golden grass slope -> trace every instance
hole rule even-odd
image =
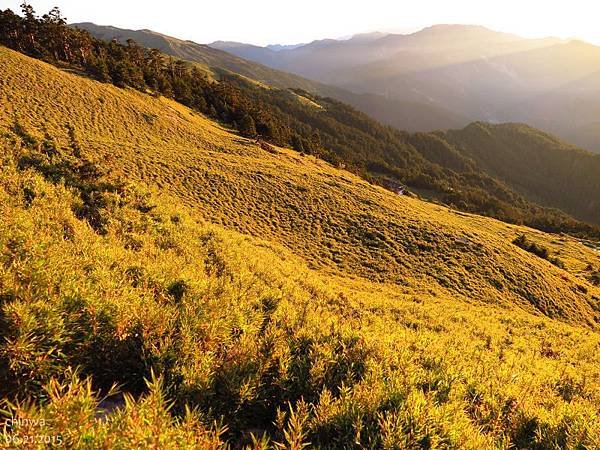
[[[122,199],[111,208],[109,234],[100,237],[69,210],[75,199],[65,187],[50,185],[32,171],[18,172],[8,161],[12,150],[2,141],[3,163],[0,178],[0,262],[6,344],[11,372],[29,395],[44,385],[47,404],[25,404],[12,410],[15,416],[46,420],[43,428],[26,426],[4,436],[59,435],[72,448],[225,448],[225,444],[209,418],[192,414],[178,422],[166,412],[165,383],[151,383],[149,392],[137,400],[129,397],[123,409],[100,422],[94,419],[102,405],[89,386],[74,376],[56,346],[64,339],[73,339],[81,326],[87,339],[78,345],[77,354],[98,371],[97,378],[129,375],[131,355],[117,345],[141,339],[142,353],[159,367],[175,356],[174,374],[182,379],[182,400],[205,408],[207,404],[234,417],[252,405],[274,366],[278,383],[288,386],[297,383],[316,388],[310,416],[302,409],[301,442],[328,443],[338,449],[353,442],[364,447],[417,448],[426,441],[434,448],[505,448],[510,444],[540,444],[541,448],[596,447],[600,442],[598,405],[600,380],[600,336],[596,332],[520,311],[423,294],[404,295],[393,286],[325,275],[308,269],[302,261],[283,247],[222,229],[195,219],[191,210],[132,191],[131,199],[155,205],[150,213],[142,213]],[[324,384],[327,376],[338,363],[339,354],[347,364],[365,365],[360,378],[344,387]],[[305,380],[298,380],[293,362],[300,344],[314,341],[310,356],[312,364]],[[297,430],[287,417],[273,440],[285,443],[285,432]],[[179,302],[168,293],[175,282],[187,286]],[[215,385],[226,380],[227,398],[215,391]],[[26,206],[22,196],[26,188],[34,199]],[[249,442],[235,434],[228,443]],[[360,344],[338,348],[340,341]],[[224,423],[237,432],[234,421]],[[85,332],[88,320],[95,327]],[[128,245],[135,236],[139,245]]]
[[[43,429],[20,428],[17,433],[62,435],[71,448],[217,448],[251,443],[250,433],[260,440],[261,431],[246,426],[280,388],[281,417],[262,449],[279,442],[290,447],[306,444],[328,448],[578,448],[600,448],[600,334],[593,329],[599,292],[582,276],[587,264],[599,265],[598,255],[572,238],[545,234],[392,194],[317,160],[280,148],[274,155],[174,103],[87,80],[0,48],[0,117],[2,168],[0,175],[0,291],[5,345],[0,352],[12,383],[31,396],[45,388],[46,404],[22,404],[13,410],[16,415],[47,420]],[[49,182],[32,170],[19,170],[14,122],[42,138],[46,133],[68,150],[67,123],[73,126],[83,153],[113,170],[108,176],[131,183],[126,195],[110,204],[107,235],[101,237],[73,214],[74,192]],[[130,365],[147,358],[166,381],[178,380],[176,395],[156,381],[144,396],[128,399],[123,408],[103,421],[95,421],[99,399],[69,371],[71,352],[102,381],[138,374]],[[562,270],[510,244],[522,232],[560,254],[568,270]],[[173,417],[166,412],[165,391],[204,412]],[[222,413],[231,432],[221,435],[212,422]],[[286,400],[301,395],[291,415]],[[174,286],[185,286],[181,295],[173,295]],[[541,312],[569,321],[548,319]],[[205,415],[209,405],[217,417]],[[135,207],[140,201],[154,208]]]
[[[592,324],[598,320],[598,290],[577,274],[577,269],[590,262],[598,264],[598,255],[573,239],[564,237],[554,247],[560,253],[571,254],[565,271],[515,247],[510,241],[520,232],[537,236],[540,242],[557,239],[492,220],[450,211],[445,208],[389,193],[315,159],[286,150],[271,154],[174,102],[120,89],[69,74],[2,48],[0,55],[0,68],[3,74],[0,97],[3,108],[0,118],[0,126],[8,132],[18,120],[28,131],[41,136],[48,133],[63,144],[67,142],[67,123],[74,127],[82,148],[91,155],[109,164],[115,177],[145,182],[179,198],[210,221],[283,244],[308,261],[313,267],[395,284],[407,292],[432,292],[469,299],[523,306],[549,315]]]

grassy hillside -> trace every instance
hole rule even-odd
[[[46,421],[4,430],[6,440],[37,434],[58,436],[74,448],[118,447],[213,448],[248,445],[263,449],[278,443],[288,446],[395,448],[594,448],[600,445],[600,336],[598,332],[600,292],[590,277],[600,266],[600,254],[571,237],[550,235],[393,194],[315,158],[278,147],[268,151],[172,101],[92,81],[0,47],[0,126],[2,158],[0,177],[0,315],[1,396],[14,402],[3,406],[19,416]],[[564,269],[511,243],[521,234],[561,259]],[[111,384],[119,382],[126,397],[108,392]],[[101,409],[106,420],[95,421]]]
[[[229,227],[286,244],[319,267],[337,268],[377,280],[387,279],[401,283],[410,279],[421,279],[427,283],[441,283],[465,295],[495,299],[509,294],[523,303],[554,304],[561,298],[570,299],[556,308],[574,310],[583,317],[591,298],[574,293],[563,282],[551,283],[552,292],[536,294],[526,282],[518,286],[498,269],[489,267],[489,258],[495,258],[493,252],[486,249],[485,242],[493,238],[480,233],[464,234],[465,224],[472,222],[471,216],[448,212],[442,208],[393,194],[346,173],[337,171],[323,161],[291,151],[273,154],[263,150],[251,140],[236,137],[177,103],[107,86],[93,96],[98,83],[73,77],[57,84],[61,71],[31,60],[20,61],[21,67],[30,67],[26,74],[18,73],[7,50],[3,50],[2,68],[7,75],[2,100],[8,106],[2,116],[2,122],[7,130],[14,128],[15,121],[29,133],[36,133],[39,140],[47,133],[61,145],[68,145],[71,140],[69,126],[74,129],[79,145],[96,158],[101,158],[113,174],[125,174],[128,179],[152,183],[164,192],[177,197],[190,206],[201,208],[204,216]],[[519,271],[517,279],[530,279],[530,262],[522,261],[520,253],[513,251],[510,232],[504,231],[504,244]],[[408,219],[419,215],[421,208],[438,209],[443,216],[433,222]],[[37,96],[33,102],[26,94],[28,86],[35,86],[54,95]],[[446,260],[452,255],[455,264],[471,271],[469,278],[459,274]],[[61,109],[53,108],[54,96],[70,99]],[[550,271],[547,276],[561,279],[564,273]],[[126,109],[120,104],[121,95],[130,99]],[[283,182],[288,189],[281,189],[282,173],[288,173]],[[499,223],[496,229],[510,230],[509,226]],[[90,103],[100,107],[89,108]]]
[[[479,213],[517,224],[526,224],[546,231],[565,232],[588,237],[600,238],[600,227],[576,220],[559,210],[541,207],[516,192],[509,186],[492,177],[438,136],[430,134],[410,135],[382,125],[351,107],[334,99],[315,96],[303,90],[276,89],[265,85],[260,81],[236,74],[222,74],[217,82],[197,66],[164,55],[157,50],[146,49],[129,40],[126,45],[98,40],[83,30],[67,27],[57,9],[52,15],[39,18],[31,11],[25,10],[23,19],[8,10],[0,13],[0,26],[4,31],[0,38],[9,46],[21,52],[72,70],[85,72],[96,79],[122,88],[129,86],[145,93],[152,92],[156,95],[164,95],[231,126],[247,137],[259,137],[277,145],[291,147],[302,153],[310,153],[387,187],[405,184],[426,197],[469,212]]]

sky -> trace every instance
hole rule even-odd
[[[305,0],[292,2],[281,0],[148,0],[144,1],[112,0],[93,1],[83,0],[30,0],[37,13],[45,12],[58,5],[70,23],[88,21],[103,25],[112,25],[123,28],[138,29],[146,28],[176,37],[206,44],[216,40],[239,41],[258,45],[303,43],[318,39],[346,37],[358,33],[373,31],[412,32],[434,24],[461,24],[482,25],[495,30],[515,33],[525,37],[545,37],[576,38],[600,45],[600,29],[598,25],[600,6],[598,0],[449,0],[361,0]],[[10,8],[18,12],[21,0],[0,0],[0,9]]]

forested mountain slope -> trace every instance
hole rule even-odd
[[[312,156],[284,148],[262,147],[176,102],[90,80],[0,47],[0,128],[2,155],[0,177],[0,357],[1,397],[43,400],[3,406],[17,416],[45,420],[37,430],[27,423],[13,432],[18,436],[42,432],[60,436],[70,446],[139,448],[144,445],[177,448],[308,444],[323,448],[439,445],[471,448],[596,446],[600,441],[598,410],[599,288],[593,285],[593,270],[600,268],[599,254],[569,236],[554,236],[394,194]],[[562,268],[512,243],[521,234],[562,261]],[[120,383],[128,401],[110,395],[116,411],[98,400],[113,383]]]
[[[444,139],[454,145],[463,155],[476,161],[479,167],[508,184],[538,203],[557,207],[582,219],[598,223],[600,219],[600,155],[581,150],[552,136],[523,124],[510,124],[494,125],[483,123],[474,123],[461,130],[454,130],[438,134]]]

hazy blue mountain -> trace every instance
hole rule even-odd
[[[372,63],[381,63],[399,73],[417,71],[471,60],[477,58],[486,57],[526,50],[555,43],[557,40],[528,40],[515,35],[497,32],[478,26],[448,25],[436,25],[412,34],[398,34],[376,33],[361,34],[345,40],[327,39],[315,41],[296,48],[281,50],[275,56],[269,52],[261,52],[242,43],[228,43],[227,51],[246,58],[253,58],[257,61],[278,68],[314,78],[321,81],[338,81],[338,77],[351,76],[355,68]],[[222,48],[221,43],[214,43],[210,46]]]
[[[465,117],[493,122],[520,121],[547,130],[592,151],[600,151],[600,129],[597,125],[600,112],[600,48],[580,41],[563,41],[555,38],[527,39],[512,34],[496,32],[479,26],[451,25],[436,25],[412,34],[382,34],[360,35],[344,40],[325,39],[294,48],[282,49],[276,52],[269,49],[237,43],[229,43],[227,51],[275,68],[304,76],[357,93],[379,95],[388,99],[440,108]],[[377,117],[387,123],[392,123],[385,118]],[[224,48],[217,43],[209,45]]]
[[[267,45],[266,48],[275,51],[287,50],[291,50],[302,46],[306,44],[302,43],[300,44],[295,44],[287,45],[277,44]]]

